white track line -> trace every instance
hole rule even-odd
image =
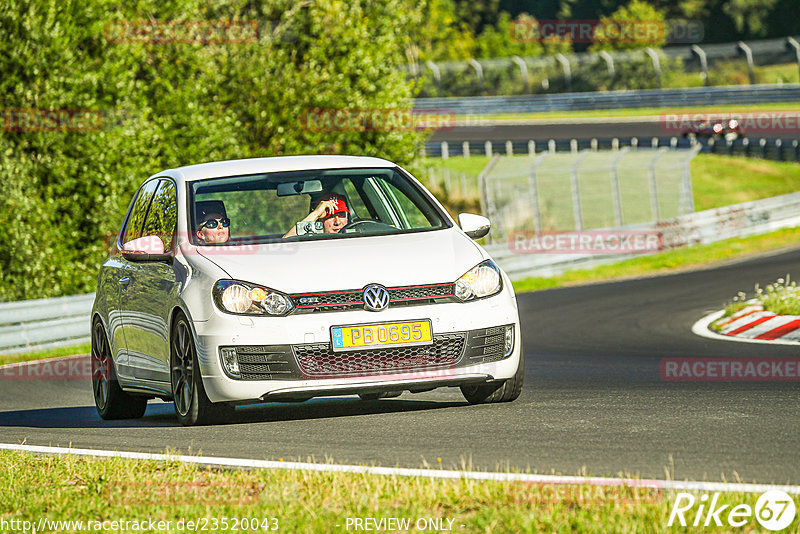
[[[769,490],[779,490],[793,494],[800,494],[800,486],[788,485],[701,482],[697,481],[676,481],[645,479],[547,475],[426,469],[395,468],[348,465],[273,461],[194,456],[173,455],[85,449],[50,447],[0,443],[0,449],[19,451],[37,454],[86,456],[104,458],[120,458],[140,460],[175,461],[206,466],[229,468],[271,469],[372,474],[376,475],[422,477],[438,479],[460,479],[506,481],[571,485],[618,486],[640,487],[667,490],[687,490],[709,492],[725,492],[762,493]]]
[[[800,345],[800,341],[778,340],[779,339],[772,340],[754,339],[735,336],[730,336],[719,334],[710,330],[709,325],[724,315],[724,310],[720,310],[707,315],[695,322],[691,329],[693,333],[699,336],[719,340],[741,342],[752,343],[790,345]]]

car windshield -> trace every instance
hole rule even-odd
[[[441,229],[450,226],[444,213],[434,204],[426,193],[396,168],[343,169],[296,171],[216,178],[190,182],[190,222],[197,245],[235,245],[243,243],[263,243],[290,240],[296,241],[417,232]]]

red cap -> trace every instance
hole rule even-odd
[[[325,193],[317,199],[317,206],[321,201],[331,200],[335,201],[335,208],[334,213],[345,212],[349,212],[346,202],[345,198],[343,196],[336,193],[329,192]]]

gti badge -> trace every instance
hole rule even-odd
[[[381,311],[387,308],[390,300],[390,295],[386,288],[378,284],[371,284],[366,286],[363,293],[363,298],[365,305],[365,309],[369,311]]]

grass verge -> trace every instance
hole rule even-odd
[[[277,530],[285,532],[325,532],[354,530],[354,518],[407,520],[411,532],[438,524],[458,532],[658,532],[676,530],[666,526],[676,495],[656,489],[580,485],[566,486],[512,482],[431,479],[427,478],[280,470],[214,470],[180,463],[68,457],[44,457],[15,452],[0,451],[0,520],[37,523],[45,517],[48,521],[83,521],[83,528],[62,526],[61,531],[97,531],[92,525],[106,521],[146,521],[144,528],[135,529],[131,522],[113,530],[123,531],[152,531],[149,521],[165,521],[155,531],[191,530],[188,521],[212,531],[230,530],[238,518],[237,530]],[[721,494],[718,504],[747,504],[754,507],[758,494]],[[259,529],[252,529],[249,519],[259,519]],[[685,517],[692,522],[697,506]],[[750,516],[749,526],[758,528],[755,518]],[[228,519],[229,529],[222,529],[222,518]],[[248,517],[248,529],[240,519]]]
[[[766,251],[785,249],[796,245],[800,239],[800,228],[789,228],[766,234],[744,238],[736,238],[705,245],[701,245],[668,251],[656,254],[629,259],[613,264],[600,266],[589,269],[570,271],[554,277],[547,278],[535,277],[519,280],[513,283],[516,292],[530,291],[618,279],[633,278],[676,271],[706,267],[734,259],[742,258]]]
[[[50,358],[68,356],[82,354],[89,354],[91,349],[91,343],[85,343],[76,345],[36,351],[12,354],[0,354],[0,365],[24,361],[29,361]]]

